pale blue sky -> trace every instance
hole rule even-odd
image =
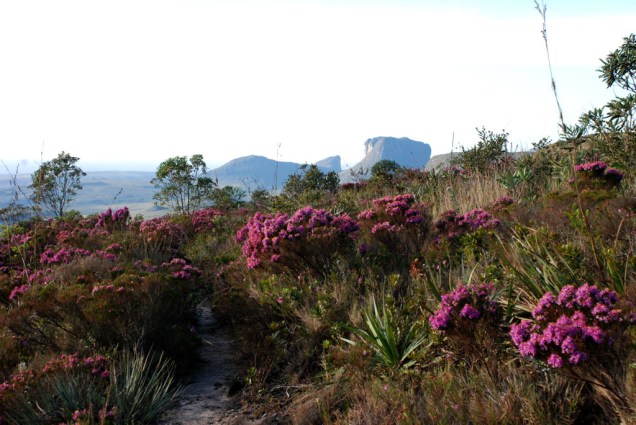
[[[0,0],[0,158],[12,168],[21,160],[48,159],[65,149],[86,163],[110,163],[109,168],[141,168],[140,163],[147,162],[151,170],[166,157],[202,153],[209,165],[218,165],[240,156],[255,154],[286,161],[313,162],[338,153],[349,166],[363,157],[363,141],[374,136],[408,137],[431,144],[434,154],[449,152],[454,134],[455,146],[471,146],[476,140],[475,127],[483,126],[494,131],[507,130],[514,145],[525,149],[543,136],[557,137],[557,111],[551,90],[539,16],[531,0],[466,1],[401,1],[137,0],[90,1],[86,0]],[[566,120],[572,122],[582,113],[609,100],[616,93],[606,89],[598,76],[599,59],[616,48],[635,27],[636,1],[556,1],[548,1],[548,33],[556,81]]]

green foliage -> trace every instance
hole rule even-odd
[[[34,212],[32,208],[22,205],[16,202],[11,202],[5,207],[0,209],[0,223],[11,226],[27,220],[33,217]]]
[[[623,89],[636,93],[636,34],[632,34],[624,38],[623,44],[616,50],[610,53],[602,62],[602,66],[600,70],[602,79],[606,84],[608,88],[616,84]]]
[[[289,177],[283,188],[282,194],[287,198],[304,203],[312,203],[325,195],[330,194],[332,195],[337,193],[339,188],[339,177],[337,173],[332,171],[324,173],[314,164],[309,165],[305,164],[300,167],[299,172],[289,176]]]
[[[158,205],[167,206],[179,213],[188,214],[202,207],[212,199],[213,193],[217,185],[215,181],[206,176],[207,168],[202,155],[196,154],[189,158],[185,157],[173,157],[164,161],[158,166],[155,177],[150,181],[159,191],[153,197]]]
[[[362,339],[375,353],[376,360],[385,367],[394,368],[409,368],[415,364],[414,360],[407,361],[410,356],[426,341],[427,335],[421,333],[416,323],[411,324],[406,331],[398,326],[396,319],[384,304],[381,313],[378,309],[374,298],[371,307],[364,315],[365,329],[348,326],[347,329]],[[354,346],[354,341],[343,339]]]
[[[390,184],[393,180],[395,176],[405,169],[395,161],[389,160],[381,160],[376,163],[372,166],[370,170],[371,174],[371,181],[376,181],[385,184]]]
[[[123,353],[113,367],[111,372],[112,382],[110,398],[112,404],[117,406],[118,412],[118,423],[126,424],[137,423],[143,424],[155,422],[163,412],[174,405],[177,397],[181,391],[180,387],[175,385],[174,378],[174,365],[161,355],[157,357],[151,354],[144,354],[137,351]]]
[[[496,133],[489,131],[483,127],[477,130],[479,139],[476,145],[472,148],[468,149],[462,148],[462,154],[452,159],[451,163],[465,170],[477,172],[484,172],[499,165],[509,156],[508,151],[508,133],[504,131],[501,133]]]
[[[222,188],[215,188],[211,194],[211,200],[215,207],[225,210],[228,209],[234,209],[242,205],[246,196],[246,192],[242,188],[231,186],[225,186]]]
[[[63,216],[67,208],[74,198],[78,191],[82,189],[81,178],[86,175],[76,164],[80,158],[73,157],[69,154],[62,151],[57,157],[49,161],[43,162],[37,170],[31,176],[32,184],[29,186],[33,191],[30,197],[36,206],[45,210],[55,217],[59,217]]]

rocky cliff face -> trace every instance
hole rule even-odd
[[[391,160],[406,168],[424,168],[428,162],[431,156],[431,148],[428,144],[407,138],[381,137],[369,139],[365,142],[365,156],[360,162],[349,169],[341,172],[340,177],[342,182],[351,181],[351,170],[356,171],[362,170],[363,171],[369,170],[374,164],[382,160]]]

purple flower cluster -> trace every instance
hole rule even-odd
[[[575,165],[575,172],[591,172],[598,175],[602,175],[608,166],[607,164],[601,161],[597,161],[593,162],[590,162],[582,164]]]
[[[182,225],[171,220],[167,217],[160,217],[144,221],[140,225],[139,229],[146,242],[156,249],[167,248],[172,248],[176,249],[185,237],[185,233]]]
[[[123,231],[126,227],[130,218],[130,213],[128,208],[124,207],[113,212],[111,208],[97,216],[97,221],[95,225],[96,228],[104,228],[111,232],[117,230]]]
[[[289,241],[304,241],[305,243],[319,239],[324,241],[342,237],[353,238],[360,227],[358,223],[346,214],[335,216],[331,213],[322,209],[317,209],[307,206],[295,212],[290,218],[287,214],[278,212],[274,215],[257,212],[248,221],[247,225],[238,231],[235,238],[237,242],[242,243],[242,253],[247,259],[248,268],[252,269],[258,266],[265,259],[271,262],[278,262],[282,257],[281,247]]]
[[[196,233],[197,232],[208,230],[212,229],[214,227],[215,219],[223,214],[219,211],[212,208],[208,208],[195,211],[190,215],[190,219],[194,229]]]
[[[478,208],[460,215],[454,210],[450,210],[444,213],[440,219],[434,224],[439,234],[437,241],[439,242],[443,236],[448,240],[453,240],[465,234],[471,233],[481,229],[494,229],[500,225],[500,220],[495,218],[489,213],[482,209]]]
[[[600,188],[610,189],[618,186],[624,177],[623,173],[614,168],[610,168],[603,162],[598,161],[581,164],[575,166],[575,171],[579,177],[578,180],[579,185],[585,188],[589,187],[592,188]],[[572,179],[570,183],[574,183],[574,179]]]
[[[365,210],[358,214],[357,218],[364,222],[371,222],[371,233],[375,234],[379,232],[397,233],[409,225],[425,224],[427,216],[424,210],[424,205],[415,202],[415,197],[411,194],[402,194],[394,197],[388,196],[373,200],[374,209]]]
[[[194,276],[201,276],[201,271],[197,268],[188,264],[184,259],[177,258],[173,258],[170,262],[164,263],[161,266],[162,269],[167,269],[171,271],[171,274],[174,278],[182,280],[190,280]]]
[[[512,198],[508,196],[502,196],[495,200],[492,204],[492,208],[495,210],[501,210],[513,204],[514,202],[513,198]]]
[[[585,284],[578,287],[571,285],[563,287],[556,298],[549,292],[544,295],[532,311],[533,320],[525,320],[511,326],[510,337],[523,356],[544,360],[551,366],[557,368],[568,364],[575,365],[587,360],[598,347],[614,344],[614,336],[612,331],[636,321],[634,315],[628,315],[616,307],[619,300],[617,293],[606,288],[602,290],[595,286]]]
[[[31,285],[27,284],[26,284],[14,287],[10,294],[9,299],[12,300],[16,299],[16,298],[25,293],[31,288]]]
[[[434,329],[444,332],[453,329],[461,329],[463,325],[468,322],[474,322],[484,317],[493,317],[497,315],[499,310],[498,304],[492,300],[494,289],[494,283],[482,283],[477,285],[467,286],[461,284],[453,291],[447,294],[442,295],[440,306],[429,318],[429,322]]]
[[[77,258],[88,256],[92,254],[90,251],[80,248],[64,247],[56,251],[50,248],[43,252],[40,258],[40,264],[67,264]]]

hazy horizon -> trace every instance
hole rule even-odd
[[[376,136],[407,137],[430,144],[434,156],[477,142],[476,127],[509,132],[512,144],[522,150],[544,137],[558,138],[558,114],[550,84],[541,20],[533,1],[407,0],[140,0],[136,1],[26,0],[0,2],[0,54],[4,64],[0,71],[1,160],[12,170],[19,161],[50,160],[63,150],[81,159],[83,163],[150,170],[168,157],[202,154],[211,169],[242,156],[257,155],[288,162],[308,163],[339,154],[345,166],[354,164],[364,156],[363,141]],[[617,94],[598,79],[599,60],[620,46],[636,20],[636,1],[547,1],[547,28],[554,75],[566,122],[575,123],[581,113],[605,104]]]

